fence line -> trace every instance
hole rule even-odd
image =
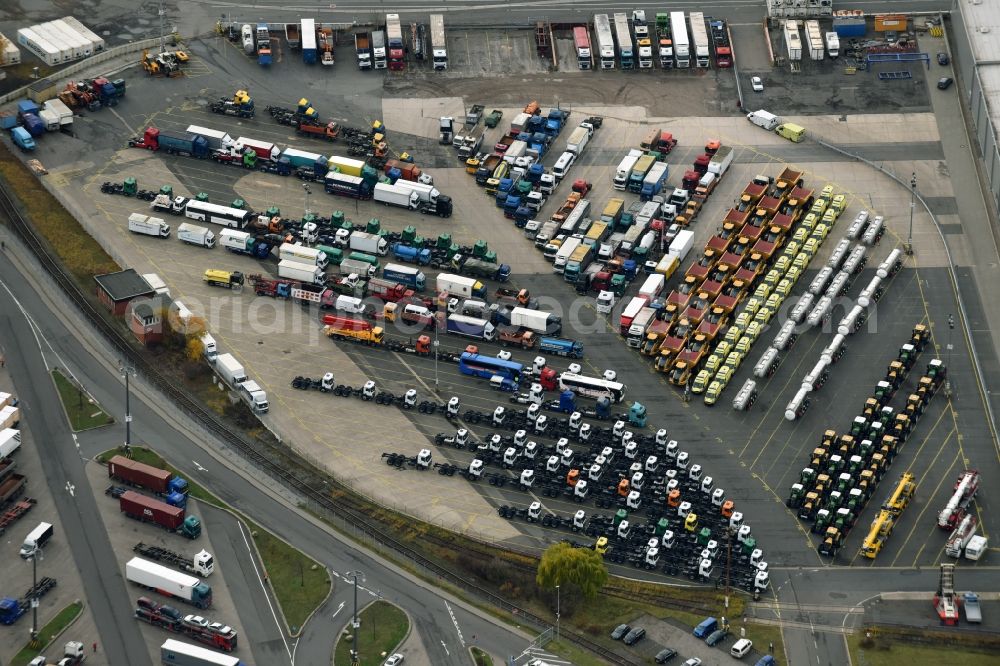
[[[118,57],[160,45],[160,38],[156,37],[129,43],[108,49],[73,63],[52,73],[48,78],[57,79],[69,77],[92,66]],[[4,104],[26,96],[32,83],[0,96],[0,104]]]

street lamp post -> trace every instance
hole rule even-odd
[[[311,212],[309,206],[309,199],[311,192],[308,183],[303,182],[302,185],[304,191],[305,199],[305,215],[307,215]]]
[[[950,398],[952,395],[950,383],[950,376],[952,352],[953,347],[952,340],[953,331],[955,327],[955,320],[953,315],[949,313],[948,320],[949,332],[948,336],[947,351],[948,352],[947,361],[945,387],[945,395]]]
[[[353,645],[351,653],[351,662],[352,666],[357,666],[360,662],[358,651],[358,633],[359,625],[357,613],[357,603],[358,581],[359,575],[364,581],[364,574],[358,570],[347,574],[353,578],[354,586],[354,606],[353,610],[352,635]]]
[[[124,449],[125,454],[128,455],[131,453],[131,442],[130,425],[132,420],[130,408],[130,376],[135,376],[136,373],[134,368],[126,365],[125,362],[120,360],[119,363],[119,371],[125,379],[126,403],[126,414],[125,418],[126,434]]]
[[[30,638],[32,645],[37,644],[38,638],[38,632],[37,611],[39,603],[37,592],[37,560],[42,557],[42,551],[41,547],[36,546],[30,557],[32,564],[33,585],[32,587],[30,603],[32,610],[32,626],[30,632]]]
[[[912,172],[910,183],[911,189],[910,215],[909,222],[909,227],[905,251],[907,255],[913,255],[913,244],[912,239],[915,204],[915,194],[917,182],[915,172]]]
[[[556,617],[557,623],[556,627],[557,631],[557,641],[560,637],[560,615],[561,600],[560,585],[556,585],[557,595],[557,608]]]

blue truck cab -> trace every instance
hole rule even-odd
[[[578,359],[584,356],[583,345],[573,340],[558,338],[544,337],[540,339],[539,347],[539,351],[543,353],[552,353],[561,356]]]

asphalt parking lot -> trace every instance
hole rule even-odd
[[[591,180],[596,206],[612,196],[609,171],[652,125],[670,129],[681,142],[669,159],[673,184],[710,137],[736,147],[735,162],[693,227],[699,249],[747,181],[758,173],[775,176],[787,162],[800,165],[807,185],[817,191],[829,182],[849,197],[849,207],[823,249],[826,253],[843,234],[846,221],[864,207],[886,215],[890,230],[868,261],[877,262],[905,237],[909,194],[881,175],[859,167],[813,143],[794,144],[751,126],[740,116],[720,116],[712,80],[729,72],[686,77],[678,102],[664,117],[646,80],[619,73],[561,71],[558,90],[529,72],[485,79],[481,71],[438,81],[428,73],[412,77],[358,72],[347,66],[319,76],[291,58],[265,73],[223,39],[192,43],[196,76],[166,82],[129,74],[129,96],[114,113],[102,112],[78,119],[78,139],[44,140],[37,156],[51,169],[50,181],[73,197],[85,223],[123,264],[159,273],[185,304],[206,315],[223,349],[234,352],[271,395],[272,410],[264,422],[308,456],[383,503],[489,539],[533,546],[568,534],[498,519],[496,504],[527,504],[527,496],[515,490],[396,471],[380,463],[382,450],[414,455],[428,444],[419,435],[449,431],[445,420],[351,401],[330,410],[332,397],[290,390],[291,377],[335,371],[338,382],[358,386],[368,377],[395,394],[414,386],[422,397],[460,395],[465,408],[489,411],[506,398],[443,364],[435,371],[433,361],[322,340],[315,317],[290,305],[244,294],[222,294],[203,285],[199,276],[208,266],[271,273],[275,266],[214,250],[210,251],[128,234],[123,223],[140,202],[99,194],[100,181],[136,176],[147,190],[169,182],[178,193],[207,192],[211,201],[227,203],[240,196],[258,211],[277,204],[287,217],[298,218],[306,206],[324,216],[341,209],[356,223],[377,216],[392,231],[413,224],[424,237],[447,231],[461,244],[484,238],[514,270],[511,284],[554,298],[554,306],[579,310],[583,326],[595,316],[551,270],[528,240],[503,219],[449,151],[436,146],[436,119],[443,107],[458,112],[471,102],[504,109],[507,122],[530,99],[574,110],[571,122],[596,112],[607,120],[569,177]],[[814,541],[783,504],[789,488],[824,429],[845,429],[915,323],[931,324],[936,350],[945,354],[948,315],[955,310],[932,226],[918,209],[913,238],[921,250],[896,278],[878,308],[878,328],[852,337],[850,349],[805,417],[790,425],[782,410],[829,334],[805,333],[748,414],[729,408],[733,387],[715,408],[684,400],[643,358],[624,347],[612,324],[583,334],[588,372],[613,368],[629,387],[628,398],[648,406],[651,432],[663,426],[736,501],[773,566],[819,565]],[[456,214],[447,221],[329,196],[315,188],[308,198],[297,180],[246,172],[207,162],[124,149],[124,138],[149,124],[176,129],[195,123],[329,154],[342,147],[297,137],[262,113],[265,104],[293,105],[302,94],[310,97],[323,116],[359,126],[378,116],[387,123],[393,150],[412,149],[418,163],[431,169],[437,187],[454,198]],[[907,468],[918,474],[920,490],[875,566],[925,566],[940,561],[943,538],[933,526],[933,508],[943,504],[951,481],[965,464],[996,467],[963,342],[956,336],[950,362],[955,395],[950,406],[939,394],[875,495]],[[937,177],[941,155],[934,115],[875,107],[869,115],[791,116],[818,135],[861,148],[900,172],[921,174],[921,193],[948,211],[954,196],[948,180]],[[230,94],[235,87],[247,87],[258,103],[257,119],[240,122],[205,112],[206,101]],[[868,505],[837,564],[851,562],[876,503]],[[471,453],[437,448],[434,459],[467,466]],[[764,347],[760,343],[731,383],[739,387]],[[545,500],[546,509],[572,514],[576,503]],[[543,211],[549,214],[567,192],[564,184]],[[467,341],[444,338],[444,350],[461,350]],[[980,499],[987,528],[993,528],[988,498]],[[941,222],[957,224],[957,214],[944,212]],[[929,348],[917,364],[921,369],[934,354]],[[499,347],[483,343],[484,353],[496,353]],[[795,293],[809,284],[808,272]],[[855,294],[870,272],[856,281]]]
[[[219,548],[223,544],[212,542],[213,525],[221,519],[216,510],[189,499],[187,513],[202,517],[207,509],[213,515],[202,519],[203,534],[196,540],[189,540],[180,535],[167,533],[156,525],[130,519],[118,510],[118,501],[103,495],[110,483],[105,466],[92,462],[87,465],[88,480],[95,495],[124,580],[125,563],[136,556],[132,548],[139,542],[191,556],[203,549],[213,554],[216,570],[202,580],[212,588],[212,606],[204,610],[132,585],[127,585],[133,602],[141,596],[146,596],[159,603],[172,606],[185,615],[191,614],[204,616],[211,622],[219,621],[234,628],[238,635],[238,648],[231,653],[246,663],[270,663],[277,657],[268,650],[274,646],[267,641],[247,640],[248,634],[243,619],[254,614],[254,606],[234,601],[245,596],[244,590],[230,591],[230,585],[243,584],[241,569],[244,563],[232,557],[222,558]],[[178,636],[158,627],[136,620],[136,625],[142,633],[152,658],[156,659],[163,641]],[[228,535],[221,539],[227,553],[234,549],[243,549],[243,544],[238,542],[228,543]]]
[[[3,530],[0,539],[3,545],[5,563],[3,581],[0,585],[0,596],[21,599],[33,585],[32,560],[23,560],[17,555],[25,538],[41,521],[53,524],[54,533],[37,564],[37,580],[49,577],[56,579],[56,585],[39,599],[38,616],[38,628],[43,627],[65,607],[84,596],[81,578],[74,566],[72,553],[60,529],[60,520],[50,490],[45,482],[43,469],[32,433],[23,420],[20,427],[22,439],[21,447],[12,457],[16,467],[13,473],[25,475],[27,483],[24,494],[15,501],[34,500],[33,507],[18,520]],[[50,656],[61,655],[62,647],[67,640],[80,640],[88,649],[88,663],[107,664],[103,652],[93,653],[91,646],[98,636],[94,620],[89,608],[85,603],[82,613],[63,634],[59,643],[46,653]],[[27,642],[32,624],[32,615],[30,610],[14,624],[0,627],[0,661],[7,663]],[[17,395],[7,371],[0,367],[0,391]],[[13,502],[3,508],[4,512],[13,507]]]

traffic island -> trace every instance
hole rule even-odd
[[[234,510],[202,487],[188,480],[189,495],[193,498],[216,506],[231,512],[245,523],[253,539],[261,560],[267,581],[277,600],[290,635],[297,635],[312,613],[325,601],[331,590],[331,581],[326,569],[318,563],[273,534]],[[166,470],[176,475],[183,476],[157,453],[146,447],[132,446],[131,459]],[[117,448],[99,454],[95,459],[103,465],[114,456],[121,453]]]
[[[104,426],[113,423],[114,419],[100,408],[92,397],[58,370],[53,370],[52,375],[71,428],[74,432],[78,432]]]
[[[38,640],[38,648],[26,646],[11,659],[10,666],[27,666],[32,659],[45,652],[47,647],[69,626],[78,618],[83,609],[83,602],[75,601],[64,608],[51,620],[40,629]]]
[[[472,646],[470,649],[470,653],[473,659],[475,666],[493,666],[493,660],[490,655],[476,646]]]
[[[360,656],[358,663],[362,666],[381,666],[389,655],[399,647],[410,632],[410,621],[406,613],[398,607],[382,599],[372,603],[358,614],[359,626],[357,630],[357,649]],[[334,653],[334,666],[348,666],[351,662],[351,651],[354,646],[354,630],[351,625],[352,618],[348,620],[348,625],[341,634]]]

